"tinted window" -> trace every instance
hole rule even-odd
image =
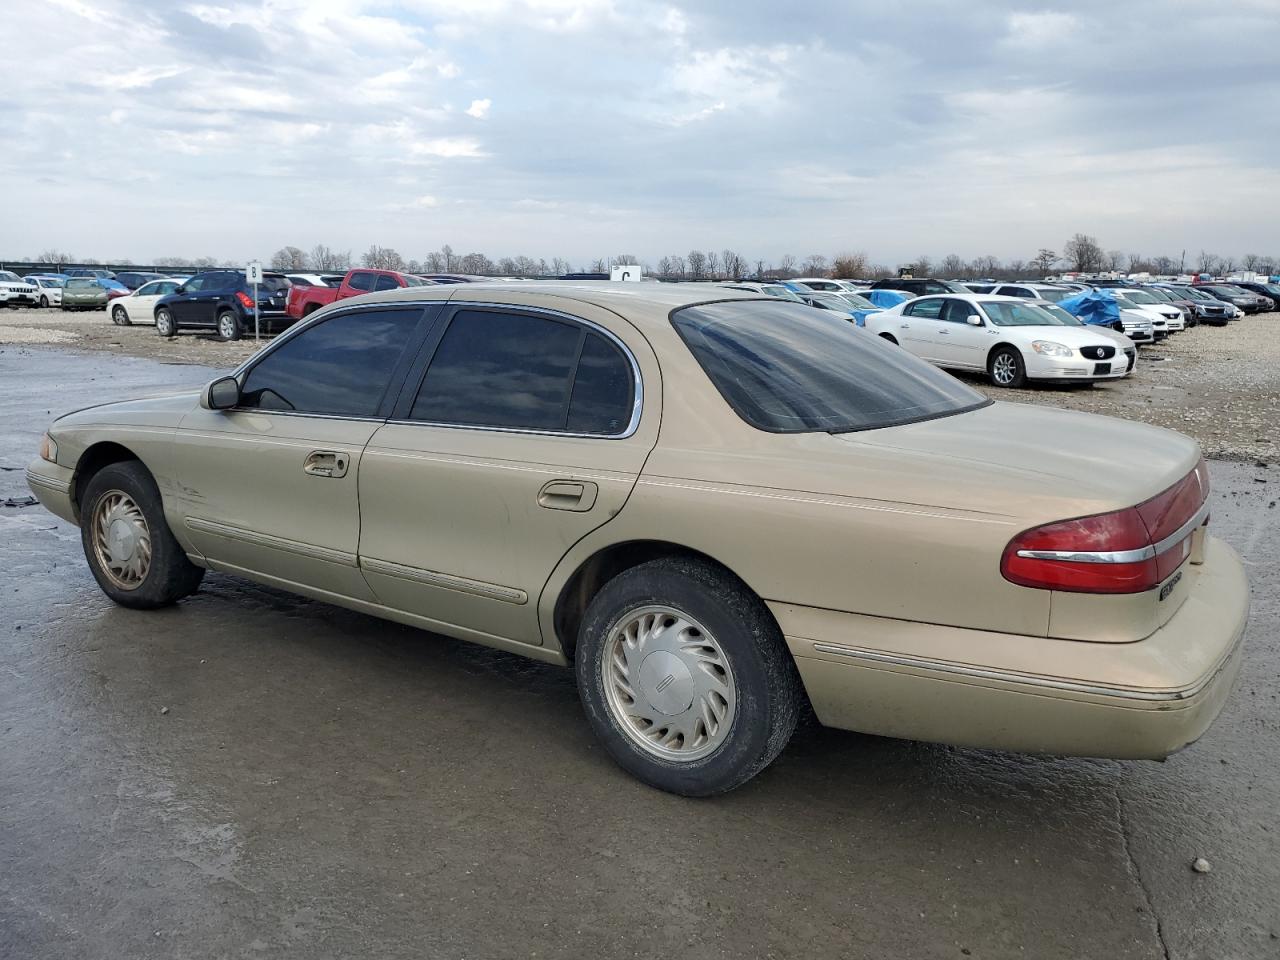
[[[1001,295],[1014,296],[1027,299],[1037,299],[1036,295],[1031,291],[1022,287],[1003,287],[998,289]]]
[[[348,416],[375,416],[395,367],[423,312],[418,308],[398,310],[361,311],[330,318],[281,343],[249,371],[242,390],[241,407]]]
[[[356,272],[350,279],[349,286],[353,289],[365,291],[372,291],[375,279],[375,275],[367,272]]]
[[[939,317],[945,301],[939,298],[921,300],[913,302],[903,310],[904,315],[915,317],[935,319]]]
[[[198,275],[185,282],[185,292],[189,293],[196,292],[203,290],[208,280],[209,275]]]
[[[622,433],[629,425],[633,409],[634,374],[630,363],[618,347],[599,334],[587,333],[573,383],[566,430],[573,433],[610,435]]]
[[[971,304],[966,301],[951,299],[947,299],[941,314],[941,319],[953,323],[966,324],[968,316],[977,312]]]
[[[541,430],[566,430],[571,380],[584,330],[570,323],[522,314],[467,310],[455,314],[432,359],[410,415],[414,419],[455,424]]]
[[[723,397],[748,424],[768,432],[845,431],[869,429],[963,412],[989,403],[980,394],[931,365],[837,317],[792,304],[762,300],[728,302],[687,307],[672,314],[673,325]]]
[[[398,289],[399,285],[394,277],[387,275],[377,275],[373,290],[380,291]]]

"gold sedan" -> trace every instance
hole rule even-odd
[[[574,667],[586,717],[615,759],[644,782],[681,794],[708,795],[734,788],[767,766],[785,746],[807,702],[824,724],[867,733],[1047,754],[1158,759],[1200,737],[1221,710],[1239,668],[1248,592],[1242,565],[1230,548],[1207,533],[1207,473],[1195,442],[1182,435],[1132,422],[987,400],[954,378],[826,312],[765,296],[698,285],[505,283],[413,288],[351,299],[321,311],[197,394],[110,404],[68,414],[53,423],[27,480],[50,511],[80,526],[88,563],[107,596],[126,607],[155,608],[191,595],[211,568],[399,622]]]

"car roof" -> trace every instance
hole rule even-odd
[[[554,307],[554,300],[564,301],[566,310],[572,310],[567,304],[581,302],[609,310],[640,325],[648,322],[666,324],[671,311],[690,305],[733,300],[757,300],[776,305],[781,301],[769,295],[707,284],[616,281],[582,281],[527,280],[510,282],[484,282],[401,288],[364,295],[361,302],[432,301],[458,300],[472,302],[517,303],[523,301],[532,306]]]

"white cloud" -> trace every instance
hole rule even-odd
[[[438,199],[434,196],[430,195],[422,195],[413,199],[409,204],[410,208],[423,209],[427,209],[437,207],[439,203]]]
[[[470,116],[477,119],[484,119],[488,115],[491,105],[491,100],[487,98],[481,99],[473,100],[465,113]]]
[[[1074,39],[1073,35],[1080,24],[1075,14],[1049,11],[1040,12],[1017,12],[1009,15],[1005,43],[1034,48],[1071,43]]]

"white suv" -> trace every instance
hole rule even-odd
[[[19,306],[35,306],[38,301],[38,288],[20,278],[17,274],[7,271],[0,270],[0,307]]]

